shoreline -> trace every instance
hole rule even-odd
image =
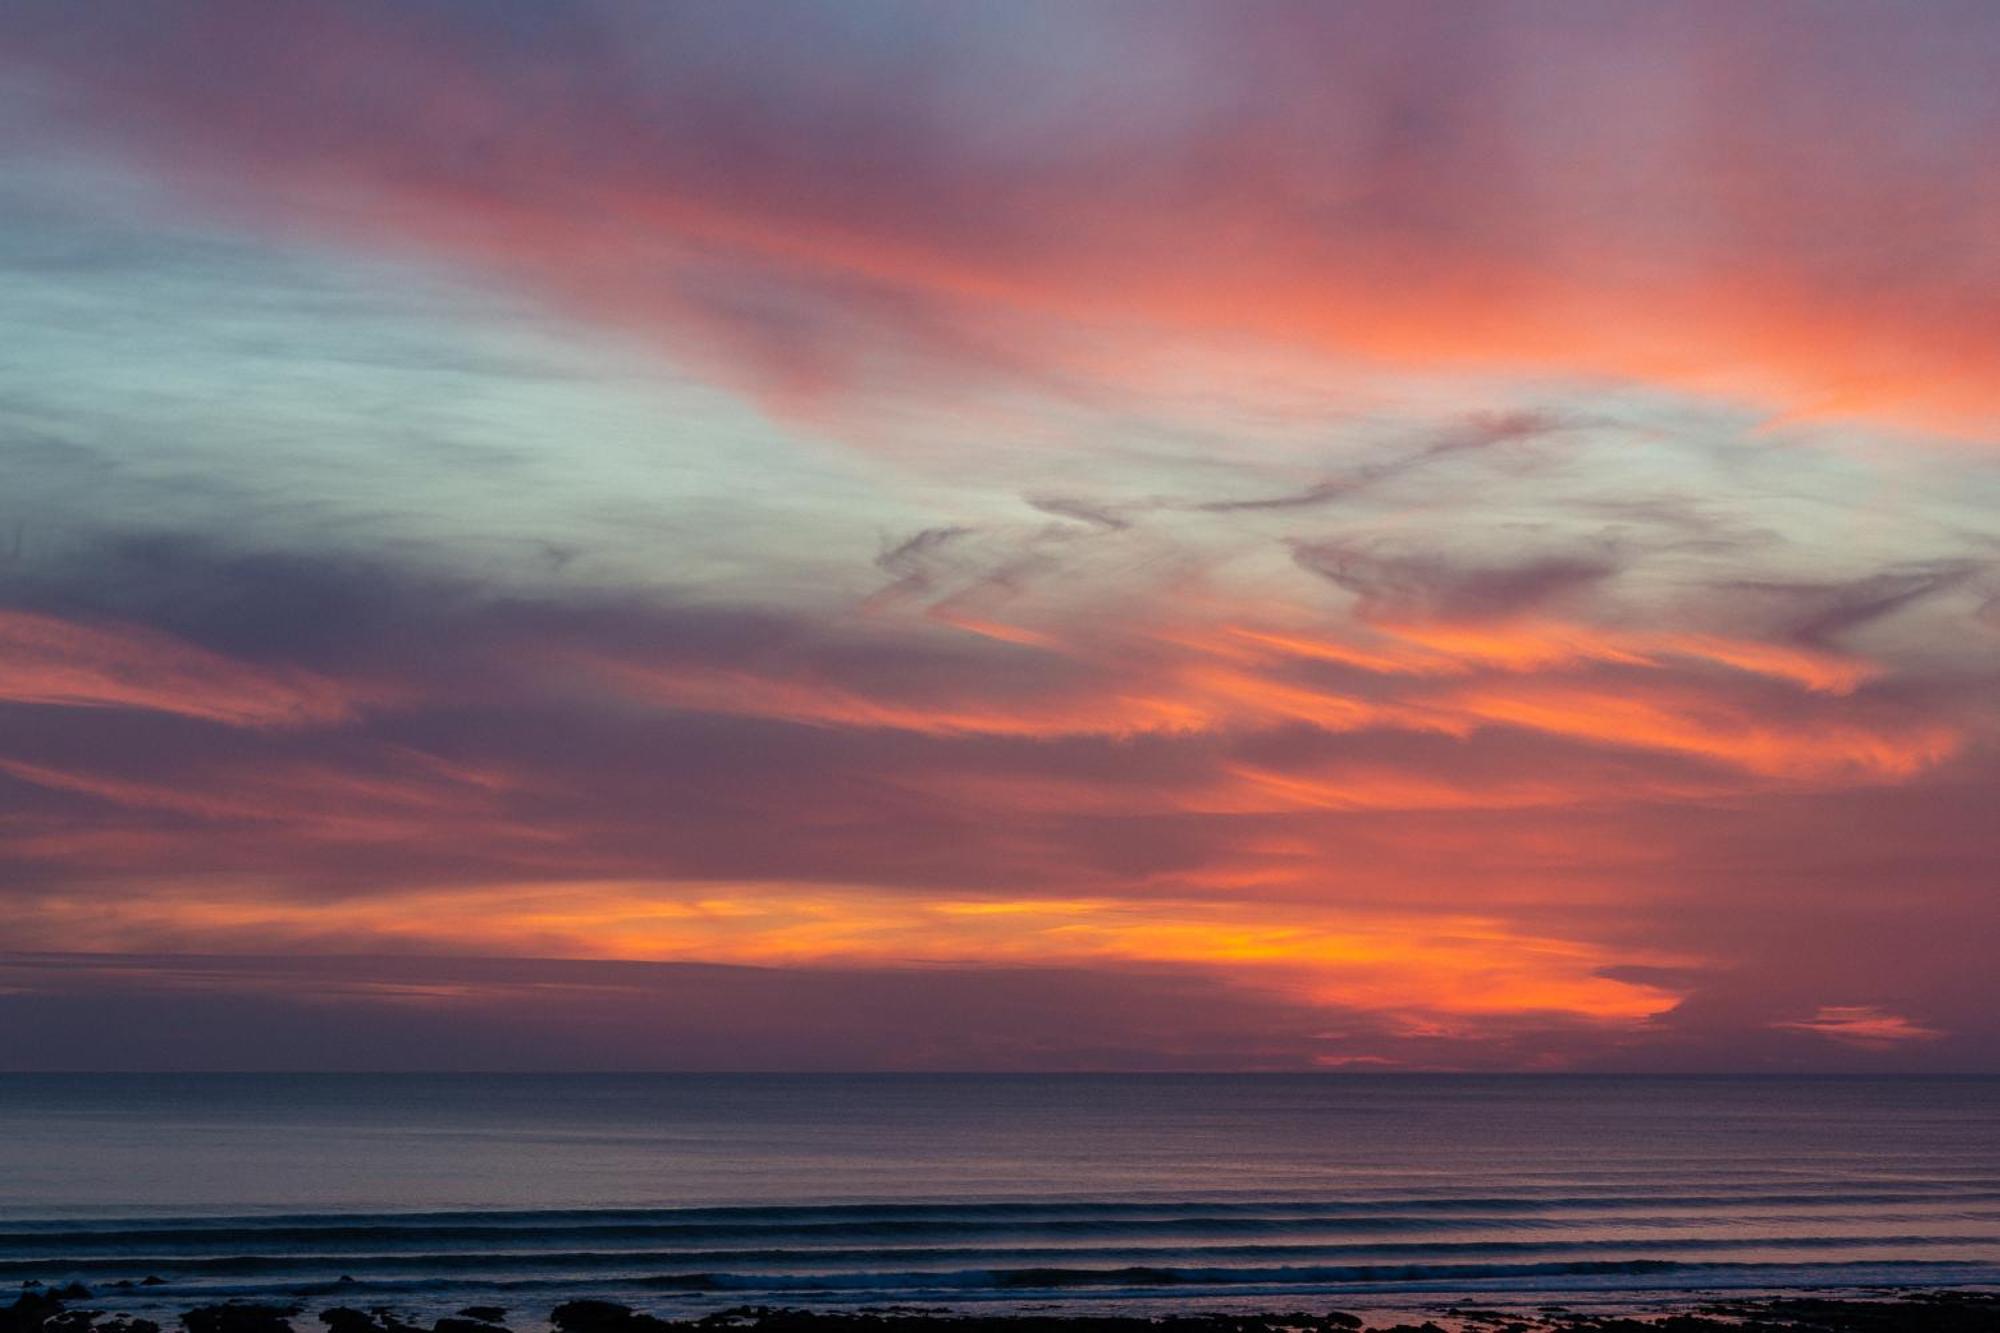
[[[1007,1313],[968,1313],[937,1306],[895,1305],[831,1309],[782,1306],[738,1306],[694,1316],[665,1317],[607,1300],[579,1299],[559,1303],[543,1312],[474,1305],[425,1322],[396,1307],[229,1302],[188,1307],[170,1321],[122,1313],[81,1287],[51,1288],[29,1285],[0,1314],[0,1333],[511,1333],[542,1328],[557,1333],[1007,1333],[1746,1333],[1992,1333],[2000,1328],[2000,1291],[1989,1289],[1908,1289],[1839,1296],[1797,1294],[1730,1297],[1707,1292],[1676,1299],[1605,1300],[1589,1308],[1545,1300],[1530,1304],[1515,1292],[1382,1311],[1357,1302],[1357,1310],[1119,1314],[1054,1313],[1021,1307]]]

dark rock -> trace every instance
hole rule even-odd
[[[496,1323],[453,1317],[441,1317],[435,1323],[430,1333],[508,1333]]]
[[[379,1326],[368,1313],[348,1307],[332,1307],[321,1311],[317,1317],[333,1333],[380,1333]]]
[[[166,1280],[154,1275],[149,1275],[140,1281],[140,1286],[149,1287],[167,1285]]]
[[[187,1333],[294,1333],[289,1320],[302,1312],[302,1307],[230,1302],[226,1304],[198,1307],[183,1312],[179,1321]]]
[[[90,1333],[96,1321],[104,1312],[100,1310],[66,1309],[49,1317],[43,1325],[44,1333]]]
[[[374,1306],[365,1311],[347,1307],[333,1307],[323,1310],[317,1318],[327,1325],[330,1333],[424,1333],[421,1326],[405,1318],[393,1308],[385,1306]]]
[[[1003,1315],[957,1315],[934,1309],[874,1306],[864,1310],[820,1311],[754,1306],[733,1307],[691,1319],[665,1320],[607,1300],[579,1300],[558,1307],[550,1319],[558,1333],[864,1333],[1356,1333],[1363,1321],[1345,1313],[1175,1314],[1150,1318],[1128,1315],[1066,1315],[1023,1310]],[[1528,1319],[1476,1307],[1454,1306],[1450,1315],[1467,1326],[1509,1333],[1807,1333],[2000,1333],[2000,1292],[1905,1292],[1890,1298],[1752,1297],[1700,1305],[1693,1311],[1642,1307],[1626,1314],[1602,1314],[1549,1305]],[[485,1321],[440,1320],[433,1333],[502,1333]],[[1374,1333],[1446,1333],[1435,1321],[1399,1323]]]
[[[24,1284],[24,1290],[11,1306],[0,1308],[0,1333],[41,1333],[52,1318],[62,1313],[63,1305],[58,1298],[39,1289],[41,1284]]]
[[[584,1299],[565,1303],[555,1308],[550,1315],[551,1325],[560,1333],[660,1333],[673,1327],[671,1323],[654,1316],[637,1312],[626,1306],[611,1301]]]
[[[506,1318],[507,1310],[502,1307],[486,1305],[464,1307],[456,1313],[462,1317],[490,1324],[499,1324]]]

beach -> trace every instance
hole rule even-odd
[[[561,1333],[709,1333],[723,1329],[755,1333],[1706,1333],[1743,1333],[1986,1333],[2000,1326],[2000,1292],[1929,1291],[1872,1294],[1864,1297],[1746,1296],[1724,1299],[1608,1303],[1582,1309],[1559,1305],[1432,1303],[1359,1314],[1345,1310],[1139,1316],[1030,1313],[975,1315],[905,1306],[832,1312],[801,1308],[733,1307],[690,1319],[665,1319],[616,1303],[590,1299],[566,1302],[514,1324]],[[309,1317],[306,1304],[229,1303],[185,1309],[170,1323],[186,1333],[306,1333],[323,1325],[327,1333],[515,1333],[504,1307],[470,1307],[426,1324],[390,1307],[325,1306]],[[163,1333],[161,1321],[87,1307],[88,1294],[33,1288],[0,1311],[0,1333]]]

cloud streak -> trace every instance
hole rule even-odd
[[[299,670],[265,670],[215,654],[144,627],[85,625],[31,612],[0,611],[0,701],[61,707],[134,709],[167,713],[235,726],[278,727],[325,725],[347,720],[378,692]]]

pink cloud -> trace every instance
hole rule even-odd
[[[1943,1031],[1920,1024],[1904,1016],[1880,1007],[1863,1005],[1837,1006],[1821,1005],[1809,1019],[1775,1022],[1771,1026],[1776,1029],[1808,1032],[1839,1042],[1865,1048],[1891,1047],[1905,1043],[1935,1041],[1946,1035]]]
[[[327,725],[348,720],[364,705],[381,702],[381,693],[291,667],[264,668],[226,658],[150,629],[127,625],[88,625],[38,613],[0,609],[0,701],[57,707],[130,709],[159,712],[240,727],[294,727]]]

